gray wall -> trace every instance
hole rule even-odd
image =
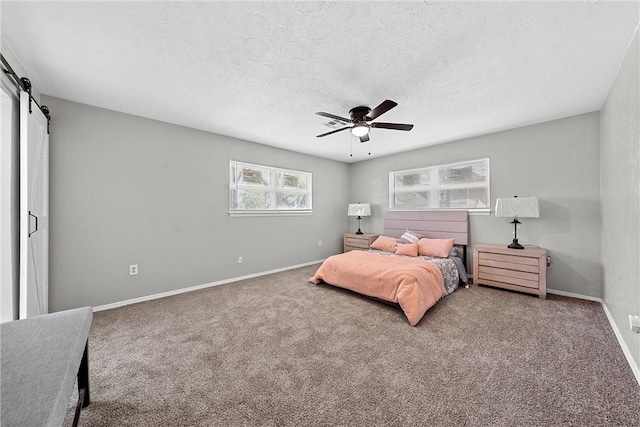
[[[639,44],[637,32],[601,111],[601,161],[602,262],[604,269],[604,285],[603,298],[622,336],[634,359],[636,366],[640,366],[640,335],[630,332],[628,314],[640,315],[640,133]]]
[[[80,104],[43,95],[42,102],[50,108],[52,116],[50,146],[50,310],[55,311],[86,305],[96,306],[314,261],[341,251],[342,233],[347,230],[348,222],[345,212],[348,200],[349,165],[227,137]],[[228,214],[229,159],[313,172],[313,216],[230,218]],[[129,264],[139,264],[139,276],[128,276]],[[244,256],[244,264],[236,264],[239,256]]]
[[[600,261],[599,178],[599,113],[596,112],[435,146],[353,164],[351,168],[351,199],[371,203],[373,212],[366,229],[380,233],[383,229],[383,215],[388,206],[388,171],[489,157],[491,172],[491,199],[494,207],[496,197],[525,196],[537,196],[540,204],[540,218],[524,218],[518,234],[520,244],[545,247],[553,258],[553,264],[548,270],[547,286],[552,289],[600,298],[602,289],[602,273]],[[513,229],[509,219],[492,216],[470,216],[470,234],[471,244],[482,242],[507,244],[511,242]]]

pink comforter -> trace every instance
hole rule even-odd
[[[414,326],[418,323],[428,309],[446,294],[442,275],[439,269],[435,264],[419,259],[413,259],[380,255],[371,252],[354,250],[346,253],[332,256],[326,259],[309,282],[316,284],[323,282],[363,294],[399,304],[404,312],[410,324]]]

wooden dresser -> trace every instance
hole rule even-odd
[[[534,247],[527,247],[521,250],[508,248],[506,244],[474,244],[473,249],[473,283],[486,285],[534,294],[543,299],[546,298],[546,279],[547,257],[545,249]]]
[[[353,250],[368,250],[370,246],[376,239],[380,235],[374,234],[364,234],[346,233],[343,235],[343,239],[344,253]]]

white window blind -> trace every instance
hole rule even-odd
[[[267,166],[234,161],[230,161],[230,186],[229,211],[231,215],[310,214],[312,209],[312,174],[307,172],[278,168]]]
[[[389,208],[400,210],[443,209],[463,209],[471,211],[490,211],[490,175],[489,158],[438,165],[400,171],[389,172]]]

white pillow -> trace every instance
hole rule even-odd
[[[406,230],[404,234],[397,240],[399,243],[403,243],[405,244],[410,243],[414,243],[418,242],[419,239],[423,237],[423,236],[418,233],[414,232],[410,230]]]

